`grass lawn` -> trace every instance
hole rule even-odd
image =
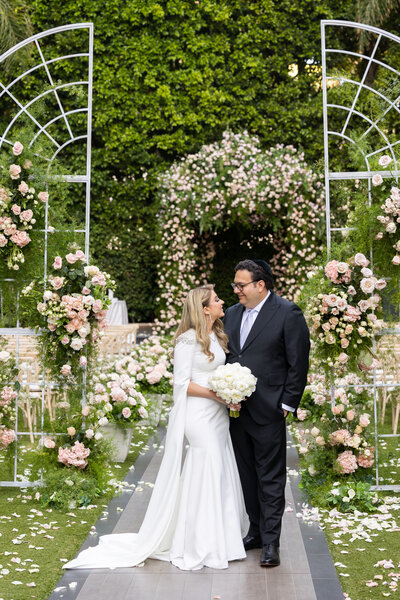
[[[53,590],[62,575],[63,559],[70,560],[76,553],[88,535],[91,529],[106,508],[113,492],[91,507],[83,509],[75,509],[68,513],[54,509],[43,509],[40,504],[32,498],[32,492],[30,488],[23,490],[19,488],[0,488],[0,600],[46,600]],[[145,450],[148,439],[156,431],[150,427],[137,426],[134,431],[130,452],[126,461],[121,464],[115,464],[111,467],[110,478],[122,480],[141,452]],[[165,423],[165,414],[160,422]]]
[[[339,576],[343,590],[351,600],[378,600],[387,597],[400,599],[400,495],[392,492],[380,492],[379,496],[386,499],[386,503],[380,510],[373,514],[348,513],[330,517],[326,511],[321,513],[325,526],[324,530],[331,554]],[[400,484],[400,438],[380,438],[379,446],[380,484]],[[390,423],[386,422],[380,429],[380,433],[391,433]]]

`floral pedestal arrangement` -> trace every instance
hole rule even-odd
[[[131,428],[121,427],[114,423],[108,423],[100,427],[100,430],[105,438],[112,442],[113,448],[111,458],[114,462],[124,462],[126,459],[129,451],[133,433],[133,429]]]

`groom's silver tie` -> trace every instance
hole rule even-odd
[[[243,324],[240,334],[240,346],[242,349],[244,345],[253,324],[253,311],[252,309],[246,312]]]

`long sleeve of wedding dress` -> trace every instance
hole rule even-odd
[[[206,357],[196,339],[195,330],[188,330],[178,338],[174,353],[174,403],[170,414],[163,458],[146,514],[138,533],[113,534],[101,537],[97,546],[89,548],[80,553],[77,558],[67,563],[64,568],[111,568],[136,566],[149,557],[170,561],[181,569],[194,570],[207,566],[215,568],[226,568],[229,560],[246,557],[241,539],[248,529],[248,521],[244,506],[243,497],[229,433],[229,420],[226,407],[212,399],[187,396],[187,390],[190,380],[208,388],[208,377],[215,368],[225,362],[225,354],[216,339],[211,337],[211,349],[215,356],[213,362]],[[185,435],[190,446],[182,470],[182,459]]]

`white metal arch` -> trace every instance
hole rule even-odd
[[[11,48],[0,56],[0,66],[9,57],[30,44],[34,44],[40,60],[15,77],[10,83],[5,84],[0,79],[0,103],[7,97],[15,108],[15,112],[0,134],[0,150],[6,145],[13,145],[16,140],[9,139],[13,125],[17,124],[21,116],[28,117],[38,130],[29,142],[31,147],[40,135],[45,135],[50,141],[53,148],[49,156],[41,156],[48,164],[49,179],[51,179],[51,166],[56,157],[62,154],[62,151],[73,143],[86,144],[86,149],[80,173],[63,175],[64,182],[85,184],[85,220],[84,229],[75,229],[74,233],[85,233],[85,254],[88,259],[89,251],[90,197],[91,169],[92,100],[93,92],[93,52],[94,28],[92,23],[78,23],[62,26],[44,31],[30,37]],[[46,60],[45,56],[46,52],[45,44],[46,38],[57,36],[62,49],[62,34],[75,30],[81,30],[80,41],[86,50],[70,54],[62,51],[59,56]],[[43,72],[49,87],[29,99],[20,100],[14,92],[16,84],[25,78]],[[49,66],[64,61],[77,60],[81,62],[80,76],[77,80],[61,84],[54,82]],[[17,470],[18,448],[18,440],[33,433],[21,430],[18,421],[18,396],[16,402],[16,410],[17,418],[15,428],[16,437],[14,457],[13,481],[0,481],[0,486],[26,486],[31,484],[19,476]],[[86,86],[87,92],[80,107],[72,110],[65,110],[59,94],[60,90],[79,87]],[[29,110],[38,101],[50,95],[55,96],[58,113],[45,114],[46,123],[40,123]],[[19,292],[17,292],[16,305],[16,327],[8,328],[0,328],[0,335],[16,335],[16,362],[19,366],[19,341],[21,336],[35,336],[35,331],[20,327],[19,316]],[[45,371],[43,367],[40,383],[41,389],[41,416],[40,429],[32,435],[44,438],[45,386]],[[54,123],[59,123],[61,119],[64,123],[69,136],[67,141],[55,139],[46,129]],[[85,133],[75,133],[69,117],[80,113],[86,117]],[[47,277],[48,207],[46,202],[44,234],[44,273]],[[13,282],[12,277],[4,281]]]
[[[376,54],[383,39],[400,44],[400,37],[375,27],[359,23],[339,20],[322,20],[321,25],[322,71],[324,149],[326,201],[326,226],[328,255],[331,251],[332,231],[347,231],[347,227],[331,227],[330,183],[335,180],[347,180],[366,179],[368,183],[368,204],[371,205],[371,179],[376,174],[380,174],[383,178],[400,177],[400,172],[395,150],[400,141],[391,141],[383,130],[378,125],[391,109],[400,113],[398,105],[400,95],[394,100],[388,98],[385,94],[365,83],[371,65],[375,64],[400,78],[400,72],[389,64],[376,58]],[[359,30],[364,30],[377,35],[377,39],[369,56],[342,48],[330,48],[326,46],[326,37],[327,29],[344,27]],[[330,151],[329,140],[333,135],[357,146],[366,164],[366,171],[352,171],[342,170],[334,172],[330,170]],[[400,434],[378,434],[378,417],[377,412],[378,388],[387,387],[400,387],[400,382],[388,384],[383,384],[378,381],[374,370],[373,383],[362,386],[373,390],[374,404],[375,436],[376,459],[375,464],[375,489],[396,491],[400,491],[400,485],[381,485],[379,477],[379,439],[383,437],[400,437]],[[344,77],[329,73],[329,57],[336,54],[354,57],[366,62],[364,71],[360,82]],[[382,141],[382,145],[375,143],[375,148],[367,154],[363,152],[358,143],[347,131],[354,114],[366,123],[366,129],[359,139],[364,139],[373,131],[377,132]],[[388,105],[378,117],[373,120],[355,108],[362,90],[378,96]],[[328,103],[328,81],[338,79],[355,87],[355,93],[350,105],[332,103]],[[390,153],[395,166],[391,171],[383,170],[371,170],[369,158],[384,152]],[[334,128],[330,122],[331,111],[342,111],[346,115],[344,123],[340,130]],[[392,329],[382,332],[388,334],[399,334],[400,330]],[[331,391],[332,404],[335,398],[335,388],[332,382]],[[371,263],[373,266],[373,256],[371,247]],[[344,167],[348,157],[343,157]]]

